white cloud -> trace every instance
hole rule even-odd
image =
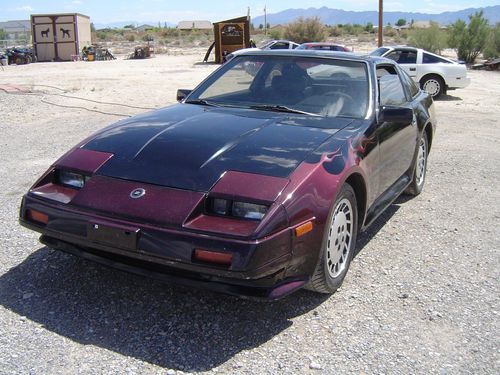
[[[24,5],[26,6],[23,6],[15,8],[16,11],[23,11],[30,12],[34,10],[34,8],[33,7],[29,5]]]

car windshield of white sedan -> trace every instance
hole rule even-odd
[[[369,90],[367,66],[364,62],[319,58],[280,56],[237,56],[218,71],[189,96],[186,102],[207,105],[240,107],[271,111],[288,112],[315,116],[334,117],[338,116],[360,118],[365,118],[369,100]]]

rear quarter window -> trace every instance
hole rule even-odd
[[[449,64],[450,62],[444,59],[437,56],[432,55],[427,53],[424,53],[423,56],[423,64],[443,63],[445,63]]]

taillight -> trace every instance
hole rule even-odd
[[[229,267],[232,263],[233,255],[232,253],[228,253],[218,252],[200,249],[195,249],[193,253],[193,260],[196,261],[206,263],[210,263],[218,265],[225,266]]]
[[[39,223],[46,225],[48,222],[48,215],[45,214],[41,212],[34,210],[30,209],[26,210],[26,215],[25,215],[27,220]]]

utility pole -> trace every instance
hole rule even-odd
[[[265,36],[267,36],[267,9],[266,11],[267,5],[265,5],[264,10],[264,26]]]
[[[383,0],[379,0],[379,4],[378,21],[378,47],[381,47],[383,44]]]

